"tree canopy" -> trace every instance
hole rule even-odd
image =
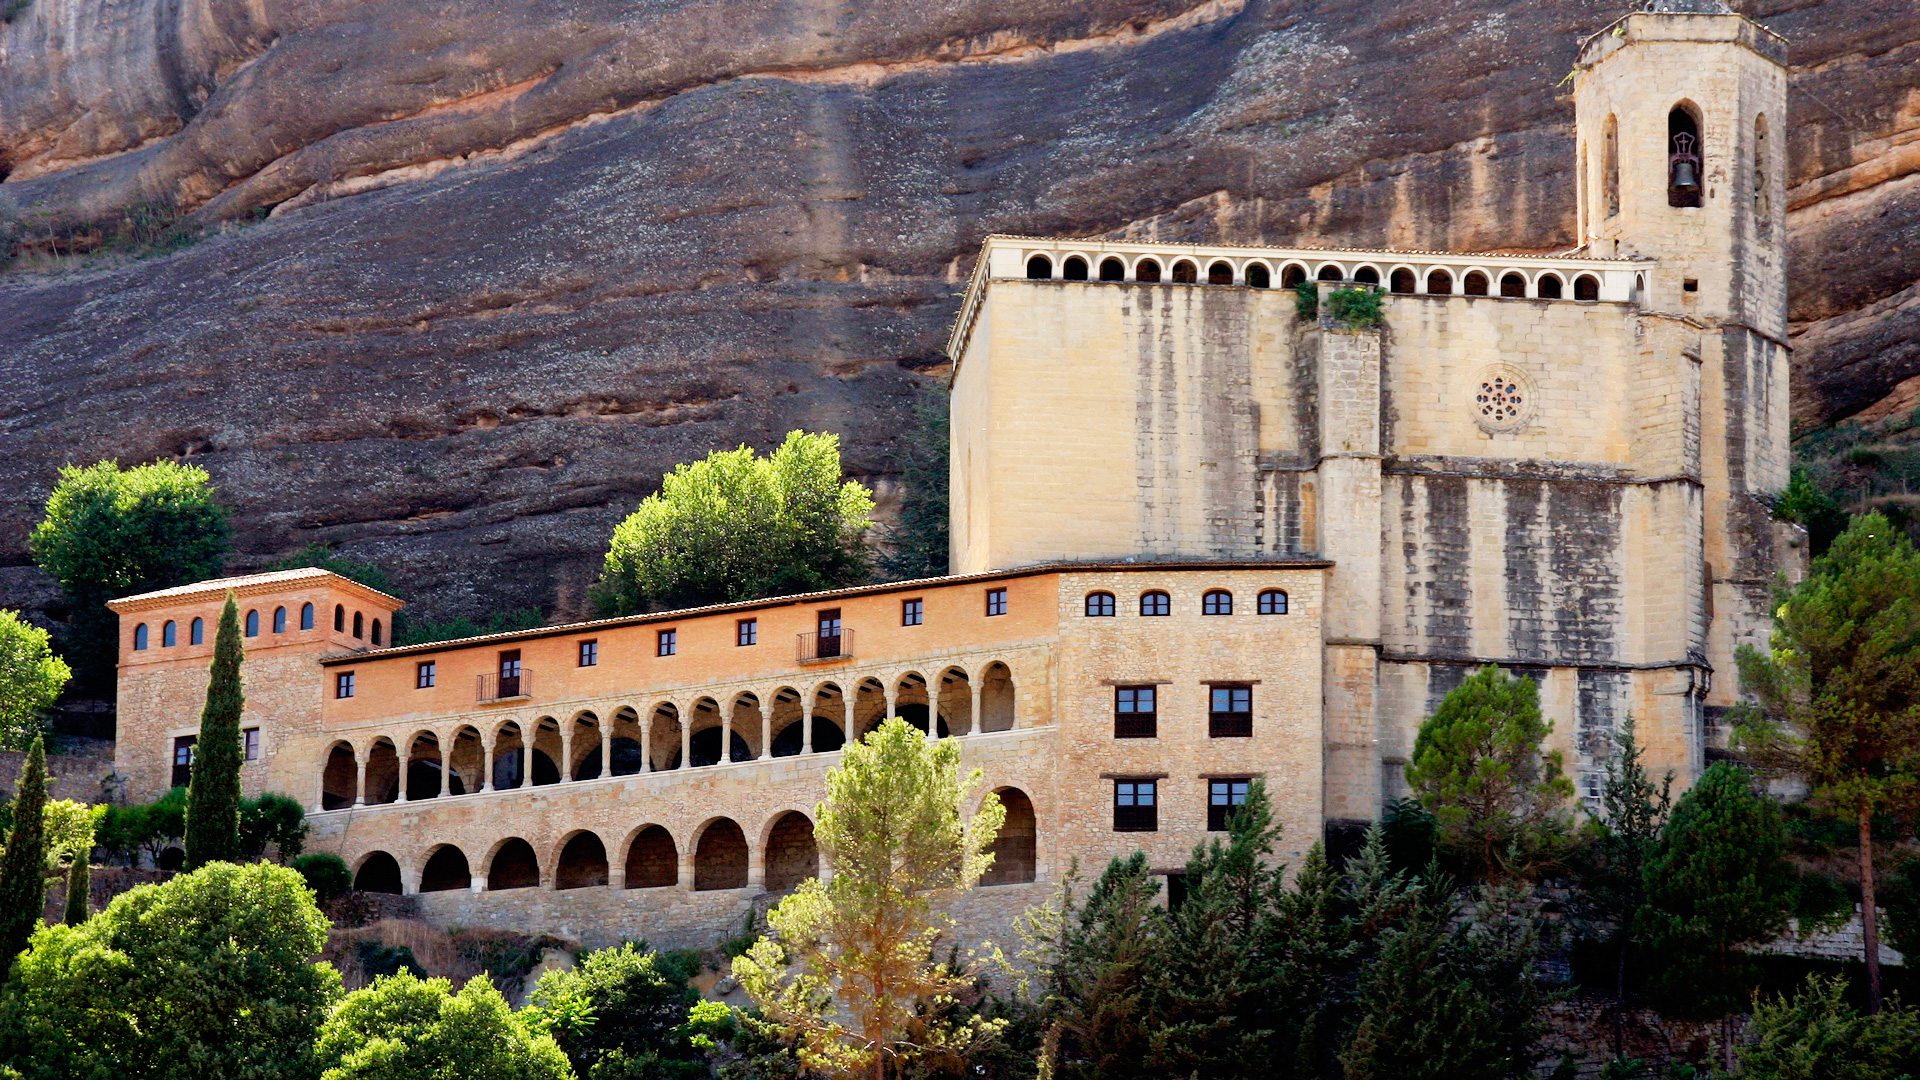
[[[764,458],[744,446],[676,467],[632,515],[616,526],[594,594],[596,603],[609,615],[837,588],[865,580],[873,564],[867,540],[873,496],[863,484],[843,479],[837,435],[796,431]]]
[[[71,677],[71,670],[65,661],[52,652],[48,631],[23,621],[15,611],[0,610],[0,749],[25,749],[45,728],[44,714],[55,702]]]
[[[346,995],[334,1006],[321,1027],[314,1054],[322,1080],[568,1080],[575,1076],[565,1056],[550,1035],[531,1029],[484,975],[472,978],[456,994],[445,978],[422,979],[404,971],[377,979],[371,986]]]
[[[686,1029],[690,1011],[701,999],[688,980],[689,972],[676,962],[630,942],[618,947],[590,952],[573,968],[548,971],[537,982],[529,999],[535,1018],[549,1029],[582,1080],[616,1080],[630,1076],[669,1080],[674,1077],[703,1078],[708,1075],[705,1056],[695,1048]]]

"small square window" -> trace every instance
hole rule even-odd
[[[1228,831],[1231,815],[1245,803],[1250,784],[1250,778],[1218,778],[1209,780],[1208,821],[1208,830],[1216,832]]]
[[[336,698],[350,698],[354,696],[355,688],[355,674],[351,672],[336,673]]]
[[[1115,688],[1114,738],[1154,738],[1157,734],[1157,687],[1153,685],[1121,686]]]
[[[1161,617],[1170,615],[1170,597],[1166,592],[1156,590],[1143,593],[1140,599],[1140,614],[1144,616]]]
[[[986,615],[990,617],[1005,615],[1008,611],[1007,590],[1004,588],[988,589],[986,595]]]
[[[757,645],[758,640],[758,628],[757,619],[749,619],[737,620],[736,627],[736,645],[741,647]]]
[[[1275,589],[1261,591],[1258,598],[1258,614],[1263,615],[1284,615],[1288,613],[1288,597],[1284,591]]]
[[[243,753],[245,761],[257,761],[260,757],[260,730],[256,728],[243,729]]]
[[[423,689],[432,688],[436,685],[437,671],[437,663],[433,661],[425,661],[416,663],[416,689]]]
[[[677,654],[677,629],[668,629],[659,631],[657,635],[657,646],[656,655],[660,657],[672,656]]]
[[[924,601],[919,598],[902,600],[902,626],[921,626],[924,621]]]
[[[596,639],[580,641],[578,648],[578,666],[583,667],[597,666],[598,658],[598,644]]]
[[[1210,687],[1209,734],[1213,738],[1252,737],[1252,725],[1251,686],[1243,684],[1216,684]]]
[[[1144,832],[1157,831],[1157,780],[1116,780],[1114,790],[1114,832]]]

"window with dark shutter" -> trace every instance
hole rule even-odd
[[[1115,780],[1114,785],[1114,832],[1146,832],[1157,831],[1157,780]]]
[[[1214,738],[1251,737],[1253,722],[1251,700],[1252,687],[1247,684],[1210,684],[1209,735]]]
[[[1157,734],[1157,687],[1153,685],[1119,686],[1115,688],[1114,738],[1154,738]]]
[[[1228,831],[1230,820],[1234,812],[1245,803],[1251,778],[1216,778],[1209,781],[1208,818],[1208,830],[1216,832]]]

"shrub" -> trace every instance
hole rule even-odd
[[[1337,326],[1353,328],[1376,328],[1384,323],[1382,308],[1382,295],[1377,289],[1348,287],[1331,290],[1327,298],[1329,314]]]
[[[52,652],[47,631],[23,621],[16,612],[0,610],[0,747],[17,750],[27,748],[35,736],[45,733],[44,713],[55,701],[71,677],[71,671],[66,662]]]
[[[1748,1033],[1749,1043],[1739,1050],[1740,1077],[1755,1080],[1875,1080],[1920,1075],[1920,1011],[1894,1004],[1875,1015],[1864,1014],[1845,1003],[1843,979],[1812,976],[1794,996],[1757,1003]]]
[[[567,1058],[549,1035],[531,1029],[486,978],[475,976],[456,994],[447,979],[422,979],[405,972],[377,979],[370,987],[347,994],[327,1016],[315,1049],[323,1080],[389,1080],[393,1078],[466,1077],[526,1080],[573,1080]]]
[[[308,830],[304,809],[297,800],[284,794],[268,792],[254,798],[242,800],[239,807],[240,854],[245,860],[263,858],[271,847],[281,861],[288,861],[301,854]]]
[[[419,962],[411,947],[404,944],[389,946],[371,940],[358,943],[355,956],[362,969],[371,980],[404,972],[423,978],[429,974]]]
[[[687,981],[692,973],[670,958],[631,943],[590,953],[573,969],[548,971],[537,982],[530,999],[531,1010],[542,1025],[551,1032],[581,1077],[641,1076],[652,1077],[705,1077],[707,1069],[687,1030],[689,1012],[701,999]]]
[[[306,853],[291,859],[290,867],[300,874],[320,902],[324,903],[340,896],[352,887],[352,871],[340,856],[330,853]]]
[[[1302,321],[1312,321],[1318,319],[1318,282],[1307,278],[1294,286],[1297,317]]]

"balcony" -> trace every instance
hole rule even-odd
[[[520,668],[516,674],[484,674],[477,676],[477,703],[482,704],[527,700],[531,695],[531,669]]]
[[[842,628],[838,634],[804,633],[797,635],[797,661],[802,664],[829,662],[852,658],[853,654],[853,637],[851,629]]]

